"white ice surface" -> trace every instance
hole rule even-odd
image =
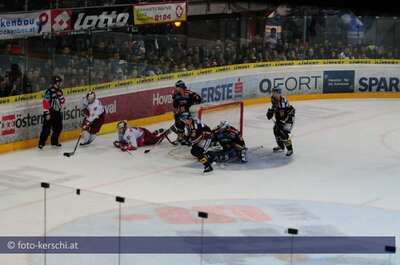
[[[204,175],[200,164],[190,158],[189,149],[175,147],[165,142],[155,147],[147,155],[143,152],[145,148],[137,150],[131,155],[119,151],[111,145],[116,135],[111,134],[98,137],[91,146],[79,148],[73,157],[67,158],[61,154],[73,150],[74,141],[63,143],[61,150],[46,146],[43,151],[35,149],[0,155],[0,234],[7,235],[39,235],[43,230],[42,193],[36,188],[41,180],[56,184],[99,193],[99,202],[74,203],[49,196],[53,210],[48,214],[53,218],[47,224],[50,231],[74,220],[96,214],[114,207],[104,194],[124,196],[131,199],[131,206],[142,205],[146,203],[159,203],[189,208],[201,202],[211,205],[248,200],[249,204],[258,200],[317,203],[316,208],[334,204],[337,211],[331,214],[349,223],[348,212],[340,209],[348,206],[354,209],[376,209],[383,212],[381,216],[365,220],[365,224],[353,223],[353,227],[365,227],[356,234],[369,234],[400,235],[400,225],[400,110],[400,100],[318,100],[293,103],[296,109],[296,121],[293,133],[294,157],[286,158],[283,153],[273,154],[271,150],[275,143],[272,130],[273,123],[265,118],[266,107],[262,105],[245,107],[244,137],[249,148],[249,163],[244,165],[236,164],[215,165],[213,173]],[[149,126],[151,128],[167,127],[168,123]],[[63,194],[63,187],[52,192]],[[37,264],[35,260],[27,260],[28,264]],[[345,233],[351,235],[351,227]],[[373,226],[374,233],[367,226]],[[248,260],[247,264],[257,264]],[[4,259],[11,256],[0,256]]]

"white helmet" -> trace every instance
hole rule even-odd
[[[221,121],[218,126],[217,126],[215,130],[218,131],[224,130],[225,129],[229,126],[230,126],[229,122],[227,121]]]
[[[119,133],[124,133],[126,131],[127,127],[127,122],[123,120],[121,122],[120,120],[117,124],[117,128]]]
[[[89,104],[91,104],[95,101],[96,97],[96,95],[94,91],[91,91],[87,93],[86,98]]]

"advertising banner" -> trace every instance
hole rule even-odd
[[[187,9],[186,2],[178,2],[174,3],[166,3],[152,4],[134,5],[134,24],[137,25],[147,24],[164,23],[168,23],[176,21],[186,21],[187,13]]]
[[[51,23],[50,10],[44,10],[42,11],[25,13],[7,14],[0,14],[0,39],[9,39],[25,37],[30,36],[35,36],[51,32]]]
[[[100,100],[104,105],[106,112],[106,123],[122,120],[128,120],[148,117],[172,111],[172,96],[173,88],[165,87],[167,88],[154,89],[111,96],[100,97]],[[16,109],[0,114],[0,124],[1,132],[0,143],[6,143],[35,138],[39,137],[43,122],[43,112],[41,104],[38,103],[20,110]],[[64,127],[64,131],[80,128],[83,119],[82,104],[82,97],[73,96],[66,99],[66,106],[62,109]]]
[[[90,8],[79,10],[73,10],[72,15],[72,25],[74,31],[99,30],[103,29],[124,27],[129,25],[133,25],[133,17],[132,6],[131,5],[127,6],[116,6],[112,7]]]
[[[278,69],[250,69],[225,73],[217,73],[200,77],[191,77],[179,76],[189,88],[199,94],[203,99],[205,104],[209,104],[253,98],[270,97],[273,88],[281,88],[283,95],[297,95],[355,91],[356,92],[400,92],[399,65],[346,65],[331,66],[324,68],[317,65],[305,65]],[[92,86],[96,91],[106,110],[106,123],[114,122],[120,120],[131,120],[149,117],[172,111],[172,101],[173,85],[178,78],[174,80],[166,80],[155,83],[145,82],[135,86],[130,80],[120,81]],[[22,101],[17,98],[11,103],[0,104],[0,144],[36,138],[38,137],[43,123],[41,100],[41,94],[28,101]],[[65,89],[66,105],[63,110],[64,127],[65,131],[79,128],[83,119],[82,106],[82,98],[86,92],[86,87],[78,87],[71,90]]]
[[[72,30],[72,10],[70,9],[55,9],[51,10],[51,28],[53,32],[68,32]]]
[[[366,69],[362,71],[356,71],[356,92],[400,92],[400,71],[398,67],[390,67],[386,66],[386,67],[379,69],[378,68],[374,69]]]
[[[355,71],[349,70],[339,70],[335,71],[324,71],[323,92],[324,93],[345,93],[354,92]]]

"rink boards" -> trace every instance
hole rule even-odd
[[[391,64],[346,64],[271,66],[239,70],[223,69],[219,72],[211,70],[209,74],[189,76],[174,75],[170,78],[180,78],[184,80],[189,88],[200,94],[207,104],[217,104],[221,102],[242,101],[247,105],[252,104],[267,104],[272,88],[281,88],[283,92],[291,101],[298,100],[351,98],[400,98],[400,66],[396,61]],[[97,85],[89,87],[66,89],[67,101],[64,111],[64,131],[61,137],[63,141],[76,138],[80,132],[80,127],[83,116],[81,102],[88,89],[95,89],[98,95],[105,106],[107,114],[106,123],[101,130],[100,134],[109,133],[115,131],[115,122],[121,120],[128,120],[131,125],[142,126],[172,119],[172,93],[175,79],[152,82],[145,82],[146,77],[143,82],[133,83],[129,80]],[[15,97],[6,105],[7,100],[0,101],[1,123],[0,153],[33,147],[37,145],[37,140],[42,124],[42,113],[40,97],[36,94],[29,101],[22,98],[19,102]]]

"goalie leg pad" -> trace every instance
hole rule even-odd
[[[218,163],[224,162],[231,161],[229,160],[235,159],[238,157],[236,151],[232,149],[228,150],[211,151],[207,152],[207,155],[215,162],[220,162]]]

